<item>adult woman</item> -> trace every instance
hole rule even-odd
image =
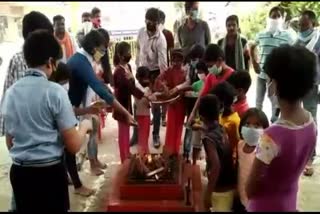
[[[25,59],[29,69],[24,77],[19,80],[6,92],[2,108],[2,113],[5,119],[6,135],[6,142],[13,161],[10,173],[10,178],[14,193],[18,212],[35,211],[42,211],[47,210],[59,212],[66,212],[69,208],[69,200],[66,171],[63,162],[63,152],[64,146],[71,153],[76,153],[80,148],[81,136],[83,137],[87,131],[86,126],[80,126],[78,133],[75,128],[77,121],[68,97],[63,87],[47,80],[57,67],[56,63],[62,56],[61,48],[59,44],[52,34],[46,31],[35,31],[26,39],[23,49]],[[63,140],[63,144],[58,140],[59,132]]]

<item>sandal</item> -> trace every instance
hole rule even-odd
[[[310,166],[306,166],[308,167],[305,167],[304,172],[303,172],[305,176],[311,177],[314,173],[314,169]]]

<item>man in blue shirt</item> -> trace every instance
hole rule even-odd
[[[8,90],[5,95],[1,110],[5,123],[6,142],[9,149],[9,153],[13,161],[10,174],[10,178],[14,193],[18,212],[35,211],[42,211],[47,210],[59,212],[65,212],[69,210],[69,201],[67,180],[65,167],[63,163],[63,156],[64,146],[70,153],[76,153],[80,148],[80,143],[87,130],[87,126],[80,126],[79,132],[74,128],[78,122],[75,117],[72,106],[66,92],[63,87],[48,80],[56,68],[56,63],[62,56],[61,48],[59,44],[52,34],[44,30],[32,32],[25,42],[23,49],[25,60],[29,68],[25,76],[12,85]],[[58,140],[59,132],[63,140],[63,144]]]
[[[283,25],[283,16],[284,12],[282,8],[278,7],[273,7],[270,11],[266,29],[257,35],[255,43],[251,46],[250,50],[251,60],[255,71],[258,75],[257,81],[256,100],[256,107],[261,110],[263,109],[263,104],[265,96],[267,89],[267,76],[264,71],[264,65],[267,57],[273,49],[282,45],[289,44],[293,44],[294,41],[290,33],[282,29]],[[272,116],[271,120],[275,121],[277,117],[276,113],[277,107],[276,109],[277,104],[271,98],[272,108]],[[259,58],[258,56],[258,60],[255,55],[255,50],[258,46],[259,54],[258,52]]]
[[[301,12],[301,16],[299,21],[300,31],[298,34],[298,38],[295,45],[301,45],[305,47],[314,53],[319,60],[320,56],[320,31],[314,28],[316,24],[317,20],[316,15],[313,11],[308,10]],[[318,72],[317,80],[315,85],[313,89],[303,100],[303,105],[305,109],[311,113],[313,117],[315,122],[317,122],[317,118],[318,96],[318,87],[320,80],[320,76]],[[312,167],[313,159],[316,154],[315,150],[303,174],[307,176],[312,176],[314,171]]]

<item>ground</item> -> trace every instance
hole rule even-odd
[[[69,188],[71,203],[71,211],[104,211],[111,185],[111,179],[120,164],[117,137],[117,123],[112,119],[111,115],[108,115],[104,135],[105,136],[103,144],[99,144],[99,158],[109,165],[104,175],[98,177],[90,175],[88,162],[84,163],[83,171],[79,173],[84,185],[96,189],[96,193],[92,197],[86,198],[73,194],[73,188],[71,185]],[[315,174],[312,178],[302,177],[300,182],[299,199],[298,205],[300,211],[320,211],[320,184],[320,160],[316,157],[315,164]],[[4,138],[0,138],[0,211],[6,211],[10,208],[11,194],[11,187],[8,174],[9,172],[11,162],[5,145]],[[0,44],[0,55],[4,60],[3,66],[0,69],[0,80],[3,81],[5,75],[9,57],[6,51],[10,52],[9,56],[13,54],[13,49],[17,50],[17,47],[11,48],[13,46]],[[255,106],[255,80],[247,96],[250,106]],[[269,117],[271,107],[268,99],[265,103],[264,110]],[[161,139],[164,140],[165,130],[163,127],[161,130]],[[318,141],[317,153],[319,154],[319,149],[320,145]],[[0,94],[2,91],[2,86],[0,89]],[[255,76],[253,73],[253,79],[254,81]],[[136,148],[132,148],[133,152]],[[151,143],[149,148],[152,148]],[[203,168],[203,163],[201,165]]]

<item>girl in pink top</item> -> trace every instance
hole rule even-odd
[[[274,49],[268,57],[265,64],[265,69],[266,73],[269,77],[269,84],[271,95],[275,95],[279,101],[280,111],[280,119],[274,124],[264,131],[256,151],[256,155],[246,188],[249,201],[247,209],[250,212],[268,211],[287,212],[297,211],[297,198],[299,177],[300,177],[315,148],[317,135],[316,126],[310,113],[303,109],[300,101],[309,93],[316,83],[317,65],[317,60],[315,55],[304,47],[294,46],[282,46]]]
[[[241,120],[239,130],[240,136],[242,140],[238,144],[238,191],[240,198],[241,203],[243,207],[247,207],[248,199],[245,190],[245,185],[248,179],[251,168],[255,157],[255,153],[256,147],[259,141],[259,139],[263,132],[263,130],[269,127],[269,122],[267,117],[264,112],[256,108],[252,108],[245,112]]]

